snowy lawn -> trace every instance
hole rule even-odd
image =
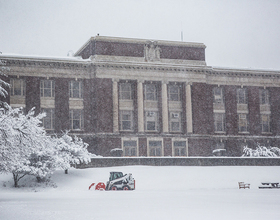
[[[65,220],[80,219],[96,220],[119,219],[200,219],[228,219],[276,220],[280,219],[280,189],[257,189],[263,181],[280,181],[280,167],[162,167],[140,166],[126,166],[128,167],[94,168],[81,170],[71,169],[66,176],[62,171],[56,172],[52,178],[53,183],[39,185],[34,182],[27,182],[28,178],[21,180],[20,185],[26,186],[16,189],[12,187],[12,175],[0,175],[0,220],[20,220],[61,219]],[[100,191],[88,190],[89,185],[94,182],[107,182],[110,171],[121,171],[125,173],[132,173],[136,181],[136,191]],[[238,189],[238,181],[250,183],[252,189]]]

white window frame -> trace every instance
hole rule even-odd
[[[265,89],[260,89],[260,104],[263,105],[268,105],[270,104],[269,95],[269,90]]]
[[[237,104],[246,104],[248,103],[248,99],[247,90],[246,88],[238,88],[237,91]]]
[[[248,114],[244,113],[239,113],[238,116],[238,129],[239,133],[248,133]]]
[[[134,119],[133,121],[134,115],[132,110],[121,110],[119,111],[120,113],[120,130],[123,131],[133,131],[134,129],[133,130],[134,126]],[[128,129],[124,129],[124,122],[130,122],[130,128]],[[129,120],[125,118],[124,119],[124,115],[128,115],[130,116],[130,120]]]
[[[262,133],[270,133],[271,131],[271,115],[269,114],[261,114],[261,129]],[[265,123],[264,118],[265,117],[267,117],[267,123]],[[264,126],[266,125],[268,129],[267,130],[263,129],[265,128]]]
[[[50,98],[54,98],[55,96],[55,81],[53,80],[43,79],[45,80],[41,80],[40,83],[40,96],[43,97]],[[50,82],[50,88],[45,88],[45,82]],[[50,96],[46,96],[46,90],[49,90],[50,94]]]
[[[157,91],[158,89],[156,84],[150,83],[152,84],[144,84],[144,99],[150,101],[156,101],[158,100],[158,96],[157,98],[158,91]],[[149,91],[150,89],[154,91]]]
[[[188,143],[187,139],[183,139],[179,138],[181,139],[176,138],[172,138],[172,156],[175,157],[187,157],[188,155]],[[176,155],[176,149],[179,149],[180,154],[182,153],[180,152],[184,149],[185,154],[184,155]],[[185,142],[185,146],[175,146],[175,142]]]
[[[225,113],[214,113],[214,121],[215,133],[225,133]],[[221,124],[222,130],[218,130],[218,125]],[[220,118],[217,117],[221,117],[221,121],[216,120]]]
[[[46,113],[46,118],[45,116],[42,120],[42,124],[43,126],[46,130],[54,130],[55,116],[55,109],[53,108],[45,108],[41,109],[42,113]],[[50,128],[47,128],[46,125],[46,120],[50,120]],[[49,115],[47,111],[50,111],[50,113]]]
[[[70,108],[69,113],[70,129],[73,130],[83,130],[84,128],[84,122],[83,113],[83,109],[71,109]],[[79,128],[74,128],[74,121],[79,121]],[[79,118],[72,118],[74,117],[74,113],[76,113],[79,112]]]
[[[155,132],[159,131],[159,112],[157,111],[145,111],[145,131],[148,132]],[[149,122],[154,122],[155,124],[155,130],[151,130],[147,128],[149,128]]]
[[[138,138],[122,138],[122,142],[123,156],[126,157],[135,157],[139,156]],[[136,146],[125,146],[125,142],[131,142],[130,141],[132,142],[136,142]],[[132,155],[132,150],[135,149],[135,151],[136,155]],[[127,154],[128,151],[128,156]]]
[[[181,101],[181,89],[180,85],[176,84],[169,84],[168,87],[168,100],[171,101]],[[176,86],[177,92],[172,92],[174,91],[173,88],[175,89]]]
[[[171,111],[169,114],[169,126],[170,132],[181,132],[182,130],[181,116],[181,112],[175,111]],[[179,123],[179,130],[174,130],[172,124],[175,123]]]
[[[18,96],[25,97],[26,91],[26,84],[24,79],[12,78],[10,80],[11,89],[10,87],[11,96]],[[18,82],[20,86],[20,93],[19,95],[15,95],[15,86],[16,82]]]
[[[214,104],[224,104],[224,92],[222,87],[214,87],[213,90],[213,97],[214,95],[213,100]]]
[[[80,99],[84,98],[83,97],[83,81],[79,80],[73,80],[69,81],[69,98]],[[74,89],[73,86],[75,84],[78,83],[78,89]],[[74,97],[75,91],[78,91],[78,97]]]
[[[131,83],[126,82],[123,82],[119,83],[119,96],[120,100],[132,100],[132,87]],[[129,88],[127,89],[129,90],[124,90],[126,89]],[[125,88],[126,86],[127,88]]]
[[[162,157],[164,154],[163,139],[161,138],[147,138],[147,156],[150,157]],[[161,142],[161,146],[150,146],[150,142],[152,141],[153,142]],[[155,150],[155,155],[151,155],[151,150]],[[157,149],[160,150],[160,155],[156,155],[157,151]]]

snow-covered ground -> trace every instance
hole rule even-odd
[[[81,170],[71,169],[67,176],[61,171],[56,172],[52,178],[53,183],[38,185],[34,182],[28,183],[27,178],[19,183],[27,186],[16,189],[11,187],[12,183],[12,176],[0,174],[0,220],[22,220],[59,219],[68,220],[77,219],[84,220],[131,219],[135,220],[140,219],[172,219],[204,219],[217,220],[221,219],[272,220],[280,219],[280,189],[257,189],[263,181],[280,181],[280,167],[162,167],[140,166],[129,166],[125,167],[94,168]],[[110,171],[121,171],[125,173],[132,173],[136,181],[136,191],[100,191],[88,190],[89,185],[94,182],[107,182]],[[238,181],[243,181],[251,184],[251,189],[238,189]]]

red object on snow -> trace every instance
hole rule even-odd
[[[94,186],[95,183],[92,183],[89,187],[89,191],[93,185]]]
[[[105,184],[102,182],[100,182],[96,185],[95,190],[105,190]]]

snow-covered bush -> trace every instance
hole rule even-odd
[[[114,157],[121,157],[123,153],[123,150],[120,148],[115,148],[111,150],[110,151],[110,155]]]
[[[226,149],[214,149],[212,152],[213,155],[216,156],[225,156],[226,152]]]
[[[41,181],[49,177],[54,171],[58,169],[63,170],[67,170],[73,165],[82,163],[86,163],[90,162],[92,156],[87,150],[88,144],[84,143],[83,140],[75,136],[74,139],[66,133],[60,138],[56,137],[47,137],[45,144],[45,146],[35,153],[32,153],[29,158],[29,163],[28,165],[30,169],[30,175],[36,176],[37,180]]]
[[[77,136],[72,137],[68,135],[67,131],[62,137],[58,138],[56,138],[56,151],[57,149],[56,162],[57,168],[65,170],[67,170],[72,166],[76,164],[87,163],[89,163],[94,155],[88,152],[87,148],[88,144],[84,142],[83,141],[82,139],[77,137]]]
[[[243,150],[243,154],[242,157],[276,157],[280,156],[280,149],[276,147],[268,147],[262,146],[258,144],[257,148],[255,150],[250,148],[247,146],[245,146]]]
[[[56,148],[52,141],[51,137],[47,137],[45,141],[45,144],[41,146],[40,150],[36,152],[33,152],[29,157],[29,162],[28,166],[30,170],[29,171],[28,175],[33,175],[37,178],[38,182],[40,182],[50,177],[51,174],[56,170],[57,166],[57,153]]]
[[[280,149],[277,147],[271,147],[270,150],[272,152],[278,156],[280,156]]]

